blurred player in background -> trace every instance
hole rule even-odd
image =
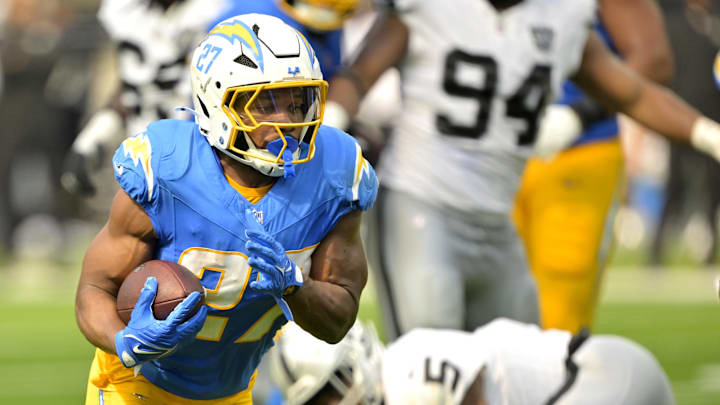
[[[684,233],[682,229],[687,224],[688,214],[696,215],[709,232],[709,240],[691,241],[694,245],[701,246],[699,258],[702,263],[709,266],[715,264],[718,244],[718,214],[720,210],[720,189],[717,185],[717,180],[720,176],[720,163],[682,144],[671,144],[668,174],[664,187],[664,201],[657,228],[651,243],[649,260],[651,265],[662,265],[667,263],[666,252],[674,250],[667,247],[677,246],[677,238]],[[703,0],[659,0],[658,3],[666,15],[667,28],[673,53],[678,61],[693,61],[693,63],[678,63],[676,76],[670,87],[678,94],[690,102],[710,118],[720,121],[720,94],[717,87],[720,83],[720,65],[714,60],[720,46],[720,5],[717,1]],[[708,74],[714,66],[715,75]]]
[[[294,325],[288,324],[279,335],[276,346],[268,357],[274,381],[282,390],[285,405],[320,404],[371,405],[383,404],[381,376],[382,357],[385,350],[372,325],[357,320],[346,336],[339,343],[331,345],[321,341]]]
[[[583,327],[591,327],[603,272],[610,252],[614,215],[622,191],[624,158],[619,138],[617,118],[571,83],[566,81],[560,104],[548,106],[544,128],[549,131],[583,131],[582,136],[572,146],[553,157],[529,159],[513,212],[516,226],[525,244],[529,263],[538,287],[541,325],[545,328],[562,329],[576,333]],[[660,10],[654,0],[600,0],[596,31],[612,51],[620,56],[629,68],[656,82],[668,84],[673,72],[672,55]]]
[[[542,331],[536,326],[499,318],[471,333],[462,331],[434,329],[416,329],[393,342],[384,352],[372,331],[355,325],[340,344],[329,345],[313,337],[294,325],[288,325],[278,341],[278,348],[271,356],[273,374],[287,399],[287,405],[373,404],[400,405],[543,405],[547,404],[586,405],[674,405],[673,393],[666,375],[652,354],[632,341],[617,336],[580,334],[573,336],[568,332],[557,330]]]
[[[76,314],[81,331],[98,348],[89,378],[87,404],[135,403],[140,404],[190,403],[201,399],[203,404],[249,404],[258,363],[286,319],[293,319],[314,335],[328,342],[338,342],[353,325],[368,272],[359,232],[362,213],[374,203],[378,180],[354,139],[341,131],[320,125],[327,87],[312,47],[298,31],[272,16],[249,14],[228,19],[214,27],[193,53],[190,70],[196,122],[168,119],[149,125],[146,131],[124,141],[113,159],[116,178],[122,188],[115,197],[108,221],[86,252],[76,298]],[[157,281],[148,279],[127,327],[116,315],[114,295],[128,271],[151,258],[178,262],[193,271],[207,289],[206,307],[187,321],[184,316],[200,297],[192,294],[164,321],[155,320],[148,308],[155,295]],[[139,376],[128,368],[139,367]]]
[[[329,111],[324,122],[336,125],[354,114],[365,90],[390,66],[401,66],[405,106],[379,164],[383,187],[379,199],[381,266],[388,293],[383,302],[391,336],[420,326],[471,329],[499,316],[537,322],[537,300],[534,283],[527,269],[524,249],[510,221],[510,211],[527,157],[550,144],[557,149],[568,146],[580,135],[579,130],[559,140],[553,131],[543,131],[540,119],[545,105],[554,99],[565,79],[571,78],[609,111],[622,111],[641,123],[674,139],[690,141],[701,150],[720,157],[720,125],[702,116],[670,92],[636,75],[610,52],[596,33],[590,32],[596,13],[594,1],[545,2],[541,0],[467,1],[452,2],[400,0],[389,3],[389,9],[378,19],[357,59],[330,83]]]
[[[190,104],[190,87],[187,77],[187,65],[189,53],[215,23],[223,19],[235,0],[206,1],[198,0],[103,0],[98,13],[98,18],[115,45],[120,84],[116,97],[112,98],[111,103],[93,114],[74,142],[71,150],[65,159],[62,183],[67,190],[77,195],[90,196],[95,195],[96,187],[92,179],[92,173],[107,163],[109,153],[126,137],[142,132],[149,123],[166,118],[190,119],[189,113],[175,109]]]
[[[2,0],[0,4],[0,17],[2,24],[3,101],[0,105],[0,120],[3,124],[0,139],[0,261],[25,257],[62,260],[65,253],[71,250],[73,235],[67,226],[75,211],[74,199],[64,191],[59,178],[63,164],[62,159],[77,133],[78,122],[88,98],[91,68],[98,46],[105,38],[93,14],[96,7],[88,2],[69,0]]]
[[[275,16],[281,19],[301,32],[313,46],[321,66],[324,77],[329,80],[341,65],[342,29],[344,21],[353,14],[359,0],[259,0],[257,1],[238,1],[233,5],[232,14],[257,13]]]

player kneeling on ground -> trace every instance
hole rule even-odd
[[[472,332],[440,329],[416,329],[401,337],[380,354],[381,347],[375,335],[356,325],[339,345],[329,345],[314,338],[294,325],[287,325],[278,342],[278,349],[272,353],[273,375],[290,405],[364,404],[409,405],[531,405],[565,404],[600,405],[671,405],[675,403],[668,379],[653,355],[637,344],[621,337],[607,335],[589,336],[583,332],[575,336],[565,331],[553,330],[543,331],[536,326],[500,318]]]
[[[115,177],[122,188],[114,199],[108,221],[87,250],[76,295],[76,317],[82,333],[98,348],[90,373],[86,404],[187,404],[200,399],[204,405],[252,404],[251,392],[260,358],[273,344],[274,333],[294,315],[296,322],[315,336],[329,342],[340,341],[353,324],[367,276],[367,266],[360,236],[361,213],[374,203],[378,180],[352,137],[334,128],[321,126],[327,86],[312,48],[298,31],[274,17],[250,13],[225,20],[212,29],[193,54],[190,67],[196,121],[162,120],[149,125],[146,131],[124,141],[113,158]],[[187,297],[166,320],[157,320],[150,309],[158,287],[157,279],[148,277],[127,326],[116,314],[116,295],[121,284],[134,267],[152,259],[176,262],[193,272],[206,290],[206,305],[190,319],[185,316],[201,296],[196,292]]]

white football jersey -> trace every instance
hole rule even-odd
[[[571,336],[568,332],[552,330],[544,332],[536,326],[501,318],[477,329],[473,333],[451,330],[415,329],[389,345],[383,358],[382,376],[387,405],[418,404],[433,405],[448,404],[459,405],[480,371],[484,373],[483,390],[487,405],[542,405],[560,389],[565,380],[565,361]]]
[[[381,157],[380,174],[385,185],[423,198],[431,202],[465,210],[507,214],[510,210],[521,175],[535,138],[541,109],[556,98],[564,81],[578,69],[596,10],[595,0],[526,0],[499,13],[487,0],[395,0],[393,6],[409,30],[408,52],[402,68],[404,107],[388,146]]]
[[[118,43],[119,74],[122,82],[121,103],[128,111],[127,128],[128,136],[143,131],[150,122],[165,118],[189,118],[187,113],[176,111],[178,106],[192,106],[191,91],[187,69],[188,56],[210,27],[228,7],[228,0],[215,1],[191,0],[179,1],[166,10],[157,5],[151,5],[151,0],[103,0],[98,16],[102,24],[114,42]]]

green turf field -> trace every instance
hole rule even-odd
[[[613,269],[608,275],[598,316],[596,332],[621,334],[642,343],[656,355],[670,376],[679,405],[720,405],[720,306],[712,292],[713,272],[683,269],[655,273],[642,269]],[[92,350],[76,327],[73,311],[73,291],[77,276],[73,265],[51,267],[45,263],[25,263],[8,269],[0,269],[0,337],[0,404],[50,404],[59,405],[82,404]],[[371,291],[365,297],[361,317],[376,319]]]

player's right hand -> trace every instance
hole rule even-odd
[[[95,195],[96,189],[90,178],[88,167],[88,160],[86,156],[71,149],[65,157],[63,164],[63,172],[61,176],[61,183],[65,190],[74,195],[85,197],[91,197]]]
[[[149,277],[146,282],[131,315],[131,319],[126,328],[119,331],[115,336],[115,347],[118,356],[125,367],[131,368],[144,362],[162,357],[171,353],[179,347],[193,340],[203,325],[207,314],[207,308],[204,304],[197,313],[190,318],[186,320],[187,317],[203,297],[197,292],[193,292],[176,307],[165,320],[156,320],[152,312],[152,304],[156,296],[158,283],[154,277]]]

